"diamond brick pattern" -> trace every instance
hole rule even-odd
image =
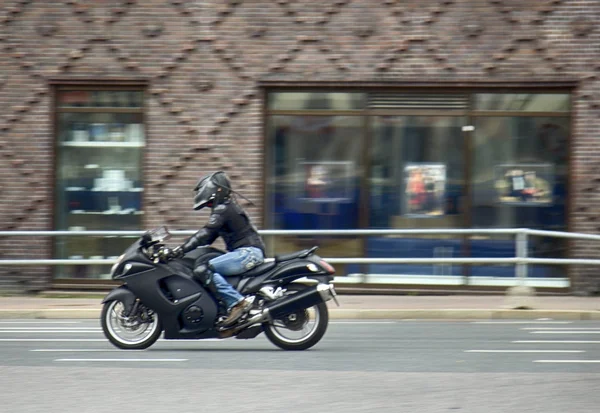
[[[543,81],[580,80],[580,87],[574,92],[574,123],[571,165],[573,177],[571,230],[600,233],[596,205],[600,204],[600,156],[586,149],[596,141],[600,122],[600,40],[595,22],[600,19],[600,4],[594,0],[567,1],[553,0],[328,0],[317,2],[310,0],[211,0],[199,2],[172,0],[133,0],[36,2],[21,0],[6,0],[0,6],[0,49],[5,57],[0,63],[0,103],[5,110],[0,116],[0,186],[3,196],[0,200],[0,229],[50,229],[52,224],[53,153],[52,149],[48,79],[61,78],[102,79],[146,79],[149,83],[148,106],[147,189],[145,197],[146,227],[167,222],[186,229],[198,226],[198,216],[188,213],[189,189],[201,173],[224,167],[258,206],[249,210],[260,224],[263,159],[262,154],[262,106],[257,82],[268,79],[286,82],[326,82],[429,81],[474,82],[528,80]],[[600,278],[589,269],[576,269],[575,287],[585,292],[600,288]],[[9,256],[21,257],[25,240],[0,240],[0,250]],[[596,246],[576,244],[575,256],[590,257],[598,255]],[[49,242],[39,246],[39,256],[50,256]],[[13,209],[18,197],[20,209]]]

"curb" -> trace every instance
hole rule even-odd
[[[371,319],[416,320],[506,320],[514,319],[521,320],[537,320],[541,319],[564,320],[600,320],[600,311],[556,310],[521,310],[499,309],[379,309],[330,309],[329,313],[330,319],[346,319],[367,320]],[[56,309],[0,309],[0,319],[96,319],[100,317],[101,309],[80,308],[80,309],[66,308]]]

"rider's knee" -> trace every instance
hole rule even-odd
[[[213,283],[214,272],[212,270],[208,265],[202,264],[193,269],[194,278],[198,280],[203,285],[208,285]]]

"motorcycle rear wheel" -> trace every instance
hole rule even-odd
[[[312,347],[320,341],[326,332],[328,325],[328,309],[326,303],[323,302],[307,309],[298,311],[294,313],[287,315],[281,319],[277,319],[263,324],[263,328],[266,336],[273,344],[284,350],[305,350]],[[292,284],[287,287],[286,295],[294,294],[307,288],[307,286],[298,284]],[[293,337],[294,332],[300,332],[297,337]]]
[[[146,349],[156,342],[162,332],[162,325],[156,313],[151,315],[151,320],[147,322],[143,322],[139,319],[139,315],[132,315],[129,317],[123,317],[124,305],[120,300],[114,300],[104,304],[101,315],[101,324],[105,336],[112,344],[121,349],[129,350],[138,349]]]

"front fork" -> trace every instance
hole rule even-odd
[[[136,298],[129,312],[124,312],[118,316],[121,321],[129,325],[148,323],[152,321],[151,315],[151,310],[150,310],[142,304],[139,298]]]

